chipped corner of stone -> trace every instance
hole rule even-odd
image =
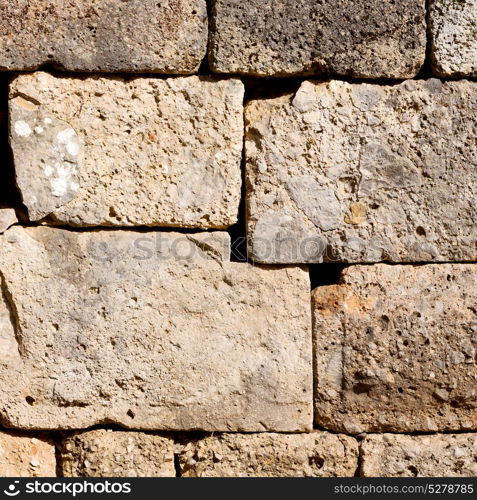
[[[80,188],[80,170],[84,146],[84,142],[73,126],[49,113],[36,97],[32,97],[12,87],[9,104],[10,118],[10,143],[15,160],[17,184],[21,193],[23,202],[27,209],[30,220],[41,220],[75,198]]]
[[[0,208],[0,235],[4,233],[12,226],[18,223],[17,215],[15,209],[11,208]]]

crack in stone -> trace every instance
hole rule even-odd
[[[20,324],[17,307],[16,306],[12,294],[8,288],[4,274],[0,270],[0,284],[1,294],[6,307],[10,316],[10,321],[13,329],[14,337],[16,343],[18,348],[18,353],[20,358],[24,358],[25,354],[25,347],[23,343],[23,337],[21,329]]]

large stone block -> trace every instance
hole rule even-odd
[[[53,442],[46,438],[38,438],[27,435],[1,431],[0,434],[0,473],[2,477],[51,477],[56,476],[56,464],[55,447]]]
[[[209,60],[213,70],[222,73],[237,73],[258,76],[280,76],[321,74],[325,73],[370,78],[411,78],[416,75],[424,61],[426,46],[425,0],[367,0],[328,0],[324,1],[294,0],[281,1],[269,0],[212,0],[211,11],[212,16]]]
[[[475,138],[477,127],[477,83],[465,81],[447,82],[432,79],[427,81],[409,81],[395,85],[351,84],[341,81],[303,83],[295,95],[250,102],[246,109],[247,208],[250,256],[258,263],[293,263],[331,261],[358,262],[399,261],[473,261],[476,257],[477,148]]]
[[[282,434],[270,433],[241,435],[237,434],[225,434],[211,436],[189,442],[182,450],[179,458],[182,476],[187,477],[307,477],[354,476],[358,465],[358,445],[356,440],[348,436],[331,434],[322,432],[315,432],[307,434]]]
[[[353,266],[344,270],[340,284],[316,288],[313,293],[315,366],[315,422],[325,428],[348,433],[383,431],[403,432],[422,431],[456,431],[477,429],[477,264],[455,264],[425,265],[417,267],[379,264],[374,266]]]
[[[29,0],[9,0],[0,3],[0,70],[33,70],[44,64],[52,64],[59,68],[74,71],[187,73],[196,72],[206,52],[207,38],[207,13],[205,0],[130,0],[126,1],[108,0],[42,0],[33,2]]]
[[[446,77],[465,76],[477,76],[477,0],[430,0],[429,7],[430,44],[432,68],[435,74]]]
[[[312,364],[308,274],[305,268],[262,268],[228,261],[229,237],[226,233],[185,234],[161,232],[108,231],[80,232],[46,227],[23,228],[15,225],[1,237],[0,268],[3,278],[4,306],[10,311],[11,325],[2,320],[6,332],[0,336],[11,349],[0,358],[0,417],[9,427],[56,429],[80,429],[97,424],[117,424],[134,429],[233,431],[303,431],[312,428]]]
[[[380,435],[368,435],[361,444],[361,453],[362,457],[361,474],[366,477],[475,477],[477,473],[477,462],[475,458],[477,454],[477,434],[442,434],[415,436],[388,434]]]
[[[101,429],[77,434],[64,440],[61,446],[60,467],[63,477],[176,477],[174,461],[174,441],[171,437],[135,432],[112,431]]]
[[[216,228],[224,228],[236,222],[241,190],[241,161],[243,142],[243,84],[237,80],[218,80],[194,76],[168,79],[144,78],[131,79],[90,77],[86,78],[59,78],[46,73],[22,74],[12,82],[10,89],[10,140],[13,151],[17,182],[31,220],[38,220],[48,216],[52,223],[80,226],[114,225],[127,226],[135,225]]]

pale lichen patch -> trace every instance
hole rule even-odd
[[[32,134],[32,130],[29,124],[22,120],[20,120],[16,122],[14,126],[15,132],[19,137],[27,137],[31,135]]]

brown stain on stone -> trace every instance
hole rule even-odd
[[[330,317],[342,311],[344,302],[349,291],[348,286],[336,285],[330,285],[328,286],[315,288],[312,293],[313,310],[317,313],[325,317]]]
[[[328,318],[340,314],[363,316],[369,312],[374,306],[377,299],[373,298],[368,298],[364,299],[352,292],[348,285],[328,285],[330,286],[318,287],[312,293],[313,308],[316,313]]]
[[[367,218],[367,209],[366,205],[360,202],[356,202],[349,206],[350,211],[348,215],[346,215],[344,219],[347,224],[359,225],[365,222]]]

